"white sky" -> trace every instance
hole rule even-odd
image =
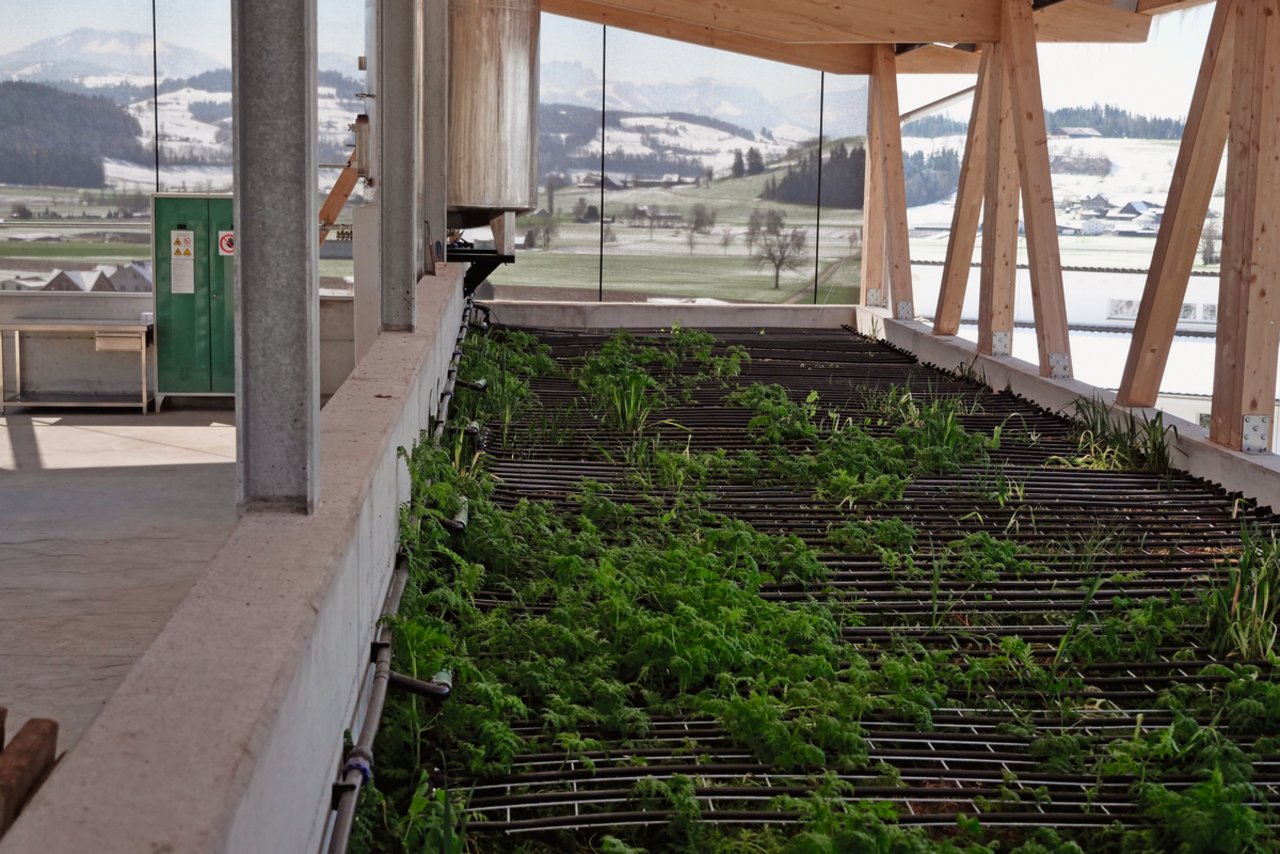
[[[1212,12],[1212,5],[1156,17],[1149,42],[1141,45],[1041,45],[1040,52],[1045,104],[1050,108],[1107,102],[1146,115],[1183,116],[1187,110]],[[706,76],[757,85],[771,95],[812,92],[816,86],[817,72],[611,29],[608,38],[610,79],[643,82],[684,82]],[[151,0],[0,0],[0,54],[82,26],[109,31],[124,30],[148,33],[151,28]],[[228,0],[156,0],[160,40],[199,50],[230,64],[230,5]],[[600,62],[601,27],[545,14],[542,45],[544,61],[578,62],[598,70]],[[364,0],[319,0],[319,50],[357,55],[363,52]],[[900,94],[904,110],[972,84],[972,77],[904,75]],[[828,76],[829,90],[838,91],[854,82]]]

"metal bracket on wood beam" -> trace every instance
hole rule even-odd
[[[1069,354],[1065,353],[1049,353],[1050,378],[1068,379],[1071,378],[1071,367]]]
[[[1009,356],[1011,353],[1011,331],[994,331],[992,335],[991,348],[993,356]]]
[[[879,307],[883,306],[880,288],[869,288],[867,292],[867,306]]]
[[[896,319],[901,320],[909,320],[914,319],[914,309],[912,301],[898,301],[897,306]]]
[[[1244,415],[1243,419],[1242,440],[1241,450],[1247,453],[1264,453],[1269,452],[1271,432],[1270,416],[1264,415]]]

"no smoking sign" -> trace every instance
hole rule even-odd
[[[234,231],[220,231],[218,234],[218,250],[220,255],[225,256],[233,256],[235,253],[235,245],[236,241]]]

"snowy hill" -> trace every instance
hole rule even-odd
[[[0,55],[0,80],[22,80],[34,82],[78,82],[90,86],[103,86],[121,83],[148,84],[152,81],[152,41],[150,33],[126,32],[111,32],[82,28],[68,33],[35,42],[8,54]],[[165,79],[189,77],[217,68],[223,63],[201,52],[161,42],[158,51],[160,75]]]
[[[711,78],[701,78],[681,84],[667,82],[646,84],[629,81],[609,81],[606,94],[606,107],[611,110],[656,115],[678,112],[711,117],[759,132],[764,129],[784,143],[816,138],[819,125],[818,90],[795,95],[778,93],[772,96],[751,81],[731,83]],[[579,63],[547,62],[540,69],[541,101],[545,104],[564,104],[599,109],[602,82],[597,71]],[[825,132],[831,138],[861,135],[865,133],[865,98],[856,90],[843,93],[829,92]]]
[[[1163,205],[1167,196],[1180,142],[1175,140],[1127,139],[1107,138],[1073,139],[1054,137],[1049,140],[1050,156],[1069,154],[1108,159],[1110,166],[1107,174],[1099,176],[1055,173],[1053,177],[1054,196],[1059,207],[1098,194],[1104,195],[1117,207],[1132,201],[1143,200]],[[911,224],[917,227],[941,227],[950,223],[953,201],[911,209]],[[933,138],[904,138],[903,145],[907,153],[918,151],[928,153],[946,148],[962,152],[966,141],[962,135]],[[1221,211],[1224,173],[1220,172],[1211,206]]]

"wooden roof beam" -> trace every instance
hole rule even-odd
[[[772,0],[718,0],[712,3],[695,0],[591,0],[591,4],[624,10],[777,42],[819,44],[826,43],[987,42],[999,37],[999,8],[990,0],[899,0],[891,4],[878,0],[845,0],[837,5],[825,0],[791,0],[785,4]]]
[[[542,0],[542,11],[622,29],[760,58],[838,74],[869,74],[870,66],[870,45],[812,45],[798,46],[742,34],[705,25],[670,19],[647,13],[586,0]]]
[[[543,10],[706,45],[712,37],[724,44],[736,37],[755,41],[758,50],[768,43],[799,45],[830,45],[927,43],[986,43],[1000,39],[999,2],[992,0],[902,0],[888,5],[881,0],[848,0],[836,5],[824,0],[794,0],[782,5],[773,0],[719,0],[715,4],[690,0],[544,0]],[[1144,42],[1151,22],[1149,16],[1101,5],[1093,0],[1063,0],[1037,12],[1037,39],[1045,41]],[[804,52],[798,52],[781,61],[798,62]]]

